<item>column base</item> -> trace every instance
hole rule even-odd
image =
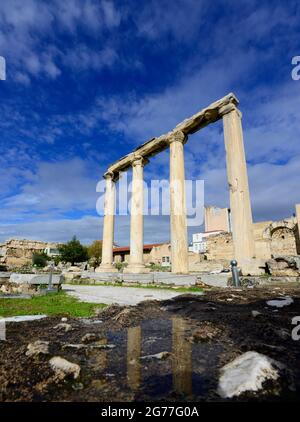
[[[172,266],[171,264],[171,273],[180,275],[180,274],[184,275],[185,274],[189,274],[189,270],[188,266],[183,265],[178,268],[178,266],[174,267],[174,265]]]
[[[95,269],[95,272],[99,273],[104,272],[102,273],[108,272],[106,273],[114,272],[118,272],[118,271],[113,265],[109,264],[101,264],[100,266]]]
[[[146,265],[137,263],[135,264],[130,264],[126,267],[124,268],[123,273],[149,273],[150,271],[150,269],[145,267],[145,266]]]

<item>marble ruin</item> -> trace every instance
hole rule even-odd
[[[36,253],[40,253],[48,249],[48,250],[57,249],[57,243],[52,243],[40,241],[21,239],[11,239],[0,245],[0,264],[10,267],[20,267],[24,265],[31,264],[33,255]]]
[[[252,216],[241,120],[242,115],[238,108],[239,101],[234,94],[230,93],[177,125],[173,130],[168,133],[152,139],[138,147],[132,152],[111,165],[105,174],[106,186],[104,213],[102,262],[97,272],[112,272],[116,270],[113,264],[114,216],[116,194],[116,184],[120,173],[132,168],[133,172],[133,184],[131,204],[130,255],[129,264],[125,272],[134,273],[143,273],[147,272],[143,259],[143,178],[144,168],[149,162],[149,158],[168,148],[170,149],[170,213],[172,272],[176,274],[185,274],[189,273],[188,262],[188,246],[186,212],[184,153],[184,145],[188,140],[188,136],[218,120],[223,118],[224,136],[226,153],[227,175],[230,192],[230,199],[231,219],[233,238],[233,251],[232,258],[236,259],[243,272],[247,273],[252,271],[257,265],[255,261],[255,246],[252,224]]]

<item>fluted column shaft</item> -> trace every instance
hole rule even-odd
[[[143,228],[144,220],[144,182],[143,175],[144,166],[148,161],[140,156],[136,156],[132,162],[132,186],[131,209],[130,243],[130,249],[129,266],[123,271],[130,273],[141,273],[146,271],[143,258],[144,238],[144,226]]]
[[[171,137],[169,141],[170,143],[170,222],[171,244],[172,273],[188,273],[188,248],[187,231],[186,208],[185,181],[184,156],[184,143],[186,142],[186,138],[183,132],[175,132]]]
[[[241,113],[233,103],[220,109],[223,116],[224,136],[226,153],[227,175],[230,192],[230,205],[232,220],[232,226],[234,250],[234,257],[238,262],[241,267],[255,257],[255,250],[252,215],[249,188],[247,170],[244,147],[242,126],[241,121]]]
[[[113,253],[114,231],[114,223],[116,191],[115,181],[114,174],[110,172],[106,172],[104,176],[106,181],[106,185],[104,207],[103,233],[102,246],[102,261],[100,267],[98,267],[96,271],[101,272],[107,272],[116,271],[112,264],[113,264]]]

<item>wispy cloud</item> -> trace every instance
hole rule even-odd
[[[105,42],[98,43],[98,48],[91,49],[69,45],[62,48],[57,38],[70,34],[74,37],[81,31],[91,35],[99,42],[105,31],[111,31],[120,24],[121,16],[112,1],[105,0],[101,1],[91,0],[67,0],[63,2],[56,0],[50,2],[33,0],[3,0],[1,4],[0,17],[0,51],[6,56],[10,69],[10,77],[16,81],[25,84],[29,84],[32,77],[46,77],[54,79],[61,74],[63,66],[68,66],[74,70],[81,70],[83,63],[98,68],[104,65],[110,64],[115,60],[116,54],[112,47],[106,49]]]

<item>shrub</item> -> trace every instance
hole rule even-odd
[[[32,260],[32,264],[37,267],[40,268],[42,268],[46,266],[49,259],[49,257],[43,252],[39,253],[37,253],[33,254]]]

